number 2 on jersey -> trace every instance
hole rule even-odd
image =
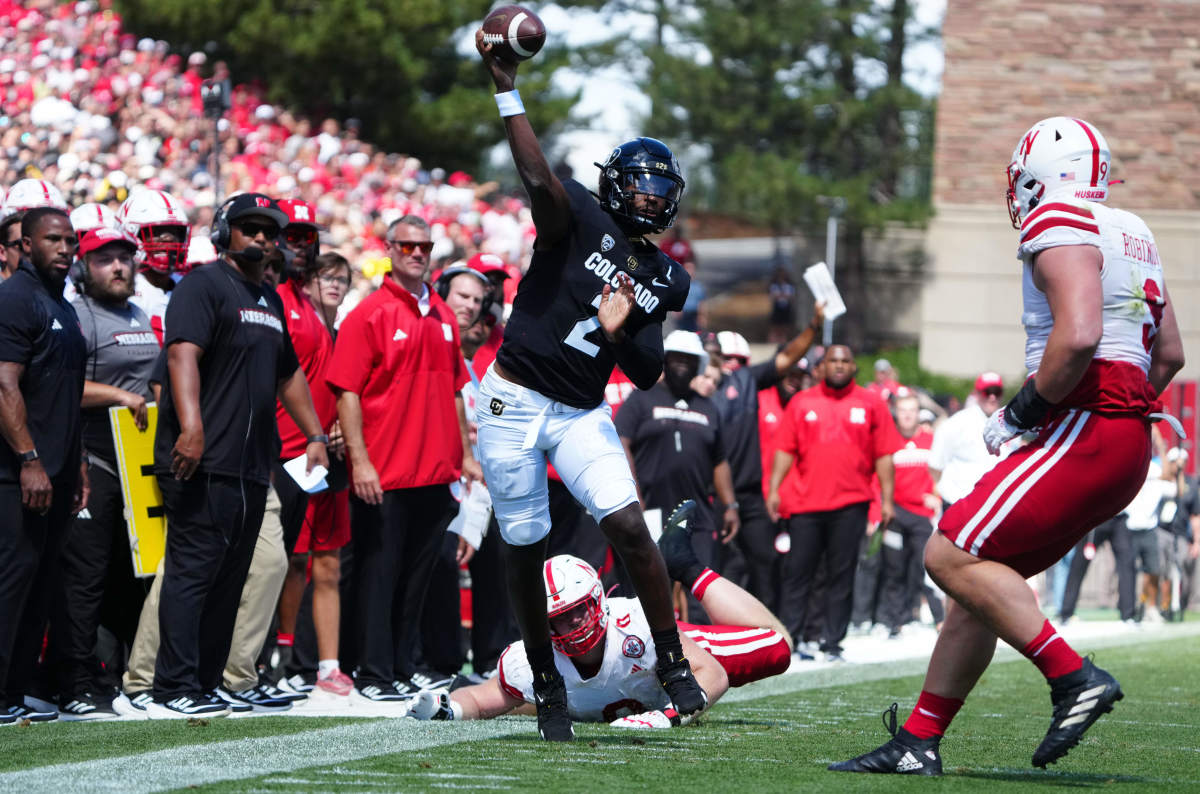
[[[598,355],[600,349],[599,345],[587,340],[586,335],[600,329],[600,322],[596,315],[579,320],[573,327],[563,341],[567,345],[581,352],[592,359]],[[600,305],[601,295],[597,294],[591,303],[592,307],[598,310]]]

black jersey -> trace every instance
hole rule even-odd
[[[180,341],[201,346],[199,399],[205,446],[198,470],[203,473],[238,477],[266,484],[279,455],[280,443],[275,420],[276,397],[279,383],[292,375],[299,366],[286,325],[283,303],[273,288],[247,281],[241,272],[221,259],[192,270],[175,288],[166,313],[165,349]],[[168,370],[151,376],[163,377],[155,450],[155,471],[160,474],[168,474],[174,446],[181,432]]]
[[[680,311],[688,293],[691,279],[684,269],[646,240],[629,240],[596,200],[578,181],[563,181],[570,201],[571,218],[567,234],[553,249],[535,250],[530,268],[521,280],[497,359],[499,365],[547,398],[578,408],[593,408],[603,400],[605,386],[617,362],[631,379],[641,389],[650,388],[661,373],[663,355],[661,325],[668,311]],[[616,285],[618,273],[627,273],[634,282],[635,305],[624,327],[626,338],[620,345],[610,344],[600,328],[597,313],[603,285]]]

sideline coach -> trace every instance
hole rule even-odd
[[[309,438],[308,465],[328,465],[325,438],[286,328],[282,302],[275,291],[262,283],[264,263],[287,218],[266,195],[251,193],[237,196],[220,207],[213,221],[213,242],[222,257],[193,271],[176,287],[166,315],[167,376],[163,387],[155,450],[155,466],[169,524],[159,611],[160,638],[149,717],[168,718],[226,714],[227,706],[210,693],[218,686],[230,648],[234,621],[263,516],[270,472],[281,448],[274,423],[277,396]]]
[[[0,703],[0,725],[25,716],[24,702],[41,644],[48,609],[57,580],[59,546],[73,514],[86,504],[87,478],[81,467],[81,406],[86,356],[85,343],[74,310],[62,297],[65,280],[78,244],[67,213],[50,207],[29,210],[21,222],[22,259],[16,270],[0,287],[0,433],[6,443],[0,445],[0,682],[5,688]]]

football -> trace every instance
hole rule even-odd
[[[493,45],[492,52],[499,58],[510,61],[522,61],[533,57],[545,43],[546,35],[545,27],[537,15],[527,9],[517,5],[505,5],[497,8],[490,12],[484,20],[482,26],[485,42]]]

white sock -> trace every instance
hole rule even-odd
[[[322,679],[327,678],[335,671],[339,669],[339,663],[337,659],[326,659],[319,661],[318,674],[318,678]]]

